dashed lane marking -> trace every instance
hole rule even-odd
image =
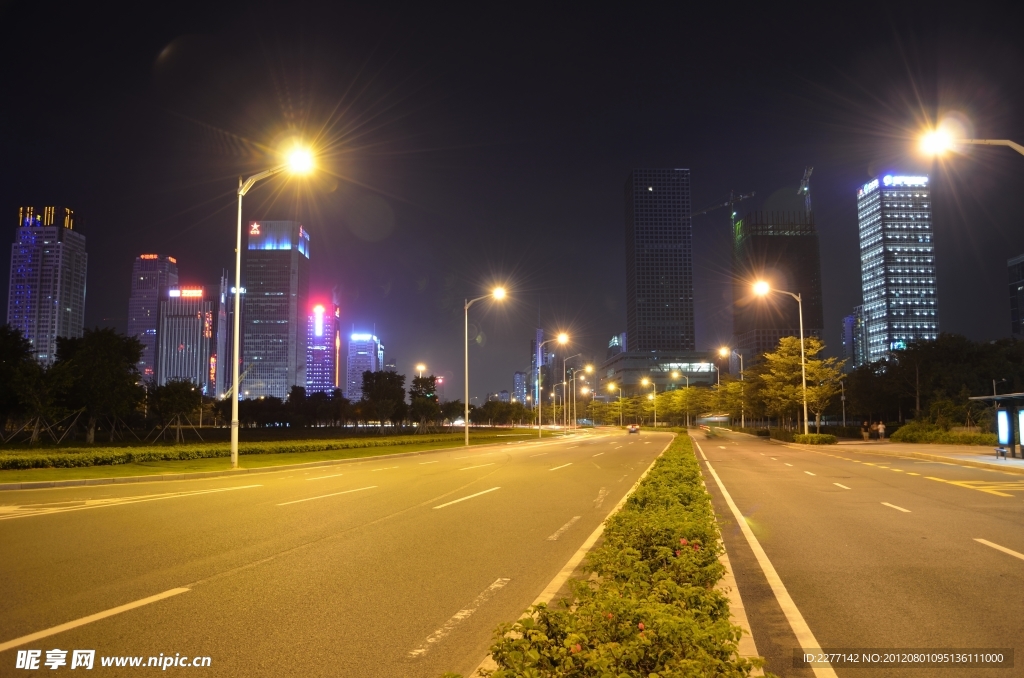
[[[423,656],[435,645],[444,639],[460,623],[471,616],[476,610],[488,600],[495,591],[504,587],[511,580],[508,578],[499,578],[474,599],[467,607],[458,611],[439,628],[432,633],[419,647],[409,652],[408,658],[418,658]]]
[[[390,470],[399,468],[398,466],[395,466],[391,467],[386,467],[374,469],[371,470],[371,472],[381,471],[386,470]]]
[[[833,482],[834,485],[847,490],[851,490],[851,488],[840,483],[836,482]]]
[[[543,452],[543,453],[533,454],[535,455],[530,455],[530,458],[547,455],[549,453]]]
[[[601,452],[603,453],[598,453],[594,455],[591,456],[594,457],[595,457],[603,455],[605,453]]]
[[[0,506],[0,520],[68,512],[162,500],[195,496],[262,487],[262,485],[245,485],[247,486],[229,487],[181,492],[177,492],[76,501],[57,502],[41,504]]]
[[[1022,560],[1024,560],[1024,554],[1002,546],[981,538],[976,538],[973,540],[990,547]],[[6,648],[0,647],[0,651]]]
[[[448,502],[444,504],[433,507],[435,509],[439,509],[471,499],[500,489],[500,487],[494,487],[459,499]]]
[[[431,460],[433,461],[420,462],[420,465],[436,463],[438,463],[439,460]]]
[[[490,463],[479,465],[472,466],[459,469],[457,470],[461,471],[470,470],[485,467],[492,465],[494,465],[493,461],[492,463]]]
[[[912,511],[901,507],[887,502],[881,502],[882,505],[895,509],[899,511],[908,513]]]
[[[809,471],[804,471],[804,473],[813,476],[817,475]]]
[[[792,467],[793,465],[789,463],[786,463],[784,462],[785,465],[788,466]]]
[[[580,520],[581,516],[574,516],[564,525],[557,530],[557,531],[547,538],[548,541],[555,541],[574,524],[579,520]]]
[[[549,469],[549,471],[559,470],[559,469],[567,467],[568,466],[573,464],[571,462],[566,464]]]
[[[318,499],[336,496],[375,488],[378,486],[370,486],[361,488],[339,492],[323,495],[301,499],[277,504],[277,506],[284,506]]]
[[[305,480],[310,481],[324,479],[338,477],[342,476],[344,474],[338,473],[340,474],[335,474],[324,476],[315,477],[311,478],[308,478]]]

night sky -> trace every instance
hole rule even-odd
[[[257,186],[245,200],[245,219],[299,219],[311,232],[312,299],[340,296],[343,326],[376,331],[404,374],[420,361],[455,381],[446,397],[461,397],[462,299],[502,281],[511,292],[506,304],[473,306],[472,394],[511,388],[513,371],[527,368],[533,326],[569,331],[578,350],[602,358],[609,338],[625,329],[624,184],[631,167],[688,167],[692,172],[694,210],[725,200],[731,190],[758,194],[739,209],[799,209],[796,189],[805,166],[813,165],[812,196],[821,242],[827,345],[838,354],[840,321],[860,299],[855,191],[874,174],[890,171],[932,174],[941,330],[987,341],[1010,334],[1005,259],[1024,252],[1024,158],[1008,149],[978,149],[935,165],[915,153],[914,138],[923,125],[952,112],[971,122],[976,137],[1024,140],[1024,17],[1008,3],[887,3],[762,3],[758,6],[626,3],[604,12],[582,4],[562,9],[521,4],[229,3],[126,5],[0,1],[0,84],[5,104],[0,109],[0,223],[4,223],[2,297],[6,301],[8,260],[19,205],[70,205],[89,243],[86,325],[125,329],[131,264],[135,255],[153,251],[178,257],[181,282],[216,285],[221,269],[233,267],[236,179],[276,164],[281,146],[301,137],[317,147],[321,170],[311,179],[274,178]],[[731,339],[728,214],[720,210],[694,220],[697,347],[715,348]]]

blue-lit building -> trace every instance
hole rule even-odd
[[[384,364],[384,349],[378,337],[369,333],[357,333],[353,332],[349,338],[347,361],[345,396],[350,400],[357,401],[362,399],[362,374],[367,371],[374,372],[383,370]]]
[[[139,340],[143,346],[142,356],[138,364],[139,376],[145,381],[155,379],[158,341],[157,335],[160,300],[167,298],[167,291],[178,284],[178,272],[176,259],[170,256],[157,254],[143,254],[136,257],[133,264],[128,313],[127,334]]]
[[[313,307],[312,312],[308,317],[307,328],[306,393],[310,394],[319,392],[330,393],[339,387],[340,330],[339,326],[340,310],[336,305],[317,304]]]
[[[201,286],[189,287],[172,286],[164,292],[164,298],[160,300],[157,337],[158,341],[156,356],[156,381],[160,387],[173,380],[189,380],[206,395],[213,395],[216,381],[216,361],[214,353],[214,301],[206,298],[205,289]]]
[[[249,223],[243,282],[245,293],[242,315],[242,372],[246,373],[240,389],[242,398],[275,397],[285,399],[293,386],[306,387],[307,328],[309,272],[309,233],[296,221],[254,221]]]
[[[528,373],[520,371],[514,373],[512,397],[515,402],[526,404],[528,399],[526,399],[529,387],[528,383],[529,377]]]
[[[74,212],[68,208],[51,206],[42,208],[20,207],[15,238],[11,251],[7,324],[21,332],[31,345],[32,356],[43,365],[52,364],[56,356],[56,338],[61,337],[79,337],[83,336],[87,264],[86,237],[74,229]]]
[[[916,341],[934,340],[938,334],[936,263],[933,236],[929,177],[888,174],[874,179],[857,190],[857,201],[860,243],[864,333],[866,341],[863,356],[865,363],[880,360]]]

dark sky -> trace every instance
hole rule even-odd
[[[417,361],[461,381],[461,300],[502,280],[512,296],[501,308],[479,303],[471,312],[478,339],[471,352],[474,395],[511,387],[512,372],[528,365],[530,337],[539,316],[545,328],[571,331],[577,349],[602,358],[609,338],[624,328],[623,185],[631,167],[690,167],[695,209],[723,200],[731,189],[758,194],[740,209],[791,206],[805,165],[813,165],[812,193],[821,242],[827,344],[838,353],[840,320],[861,299],[854,191],[875,172],[930,172],[933,177],[941,329],[984,341],[1009,335],[1005,259],[1024,252],[1024,158],[1007,149],[980,149],[934,166],[916,154],[912,138],[925,123],[953,112],[970,121],[977,137],[1024,140],[1024,17],[1008,3],[844,3],[762,3],[753,7],[720,3],[623,3],[606,10],[577,5],[333,3],[172,3],[127,5],[1,1],[0,211],[12,239],[19,204],[73,206],[88,239],[89,267],[86,322],[125,330],[131,262],[139,252],[160,252],[178,257],[182,281],[215,285],[220,269],[233,266],[236,179],[277,163],[277,149],[296,136],[315,143],[323,169],[309,181],[278,178],[260,184],[245,200],[245,219],[299,218],[310,230],[314,295],[326,299],[337,285],[345,326],[374,327],[406,375]],[[727,214],[721,210],[694,220],[697,348],[717,347],[731,337]]]

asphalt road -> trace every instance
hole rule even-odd
[[[627,435],[616,431],[554,441],[517,441],[500,447],[456,449],[307,470],[178,482],[0,492],[0,644],[167,592],[166,598],[0,651],[0,675],[31,675],[15,668],[17,650],[61,650],[95,649],[95,670],[105,675],[134,675],[139,668],[100,668],[100,656],[120,656],[209,656],[210,668],[168,667],[169,672],[225,676],[439,676],[447,669],[468,674],[486,654],[496,625],[516,619],[549,583],[671,439],[668,434]],[[71,652],[65,665],[54,671],[40,665],[47,676],[70,670]]]
[[[782,676],[811,676],[811,670],[793,668],[793,649],[800,647],[767,580],[706,466],[710,463],[763,548],[821,648],[1016,648],[1013,669],[947,668],[918,669],[834,668],[838,676],[1024,676],[1024,560],[997,547],[1024,554],[1024,476],[909,458],[889,458],[865,453],[856,446],[830,446],[810,451],[737,434],[726,434],[713,438],[695,437],[706,459],[701,461],[759,652],[768,658],[768,670]]]

